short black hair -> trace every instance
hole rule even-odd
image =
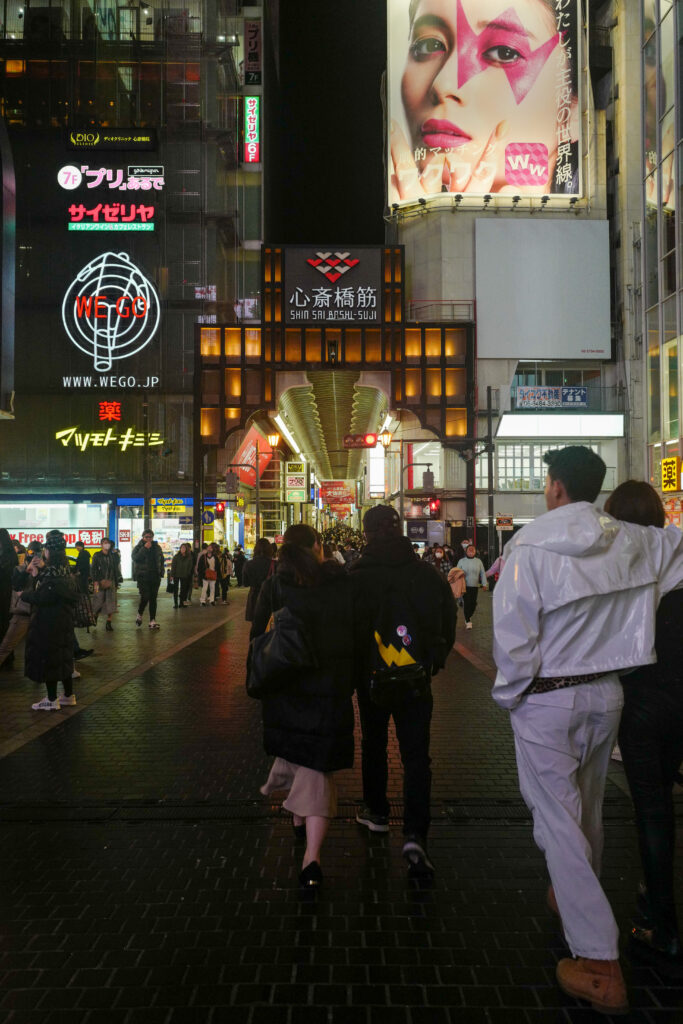
[[[606,472],[606,466],[602,458],[591,449],[585,446],[574,445],[559,449],[548,450],[542,458],[548,467],[548,475],[552,481],[558,481],[562,483],[571,502],[583,501],[594,502],[599,495]]]

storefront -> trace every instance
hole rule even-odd
[[[32,541],[44,542],[49,530],[59,529],[66,535],[68,555],[76,556],[75,543],[80,540],[91,553],[98,549],[102,539],[109,531],[109,505],[105,502],[89,502],[85,500],[59,501],[47,499],[36,501],[18,499],[14,501],[0,501],[0,527],[7,529],[11,537],[25,546]]]

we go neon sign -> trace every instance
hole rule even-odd
[[[160,302],[153,285],[125,253],[106,252],[95,258],[82,269],[66,291],[62,306],[62,317],[65,331],[75,346],[93,358],[95,371],[111,370],[113,361],[128,358],[147,346],[158,329],[160,318]]]

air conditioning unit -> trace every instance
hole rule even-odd
[[[65,41],[68,34],[69,22],[68,11],[63,7],[26,7],[25,16],[24,39],[32,41]]]

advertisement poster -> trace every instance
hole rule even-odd
[[[250,469],[245,467],[256,467],[256,445],[258,444],[259,479],[261,478],[265,469],[272,459],[272,449],[267,440],[255,427],[251,427],[247,433],[243,442],[234,458],[232,465],[241,482],[254,487],[256,480],[255,468]]]
[[[407,204],[445,193],[478,196],[497,193],[523,196],[580,195],[580,165],[579,0],[548,3],[543,0],[500,0],[499,6],[491,0],[387,0],[388,52],[388,204]]]
[[[324,505],[335,506],[350,506],[355,504],[355,481],[351,480],[338,480],[334,481],[321,481],[320,486],[320,498]]]

